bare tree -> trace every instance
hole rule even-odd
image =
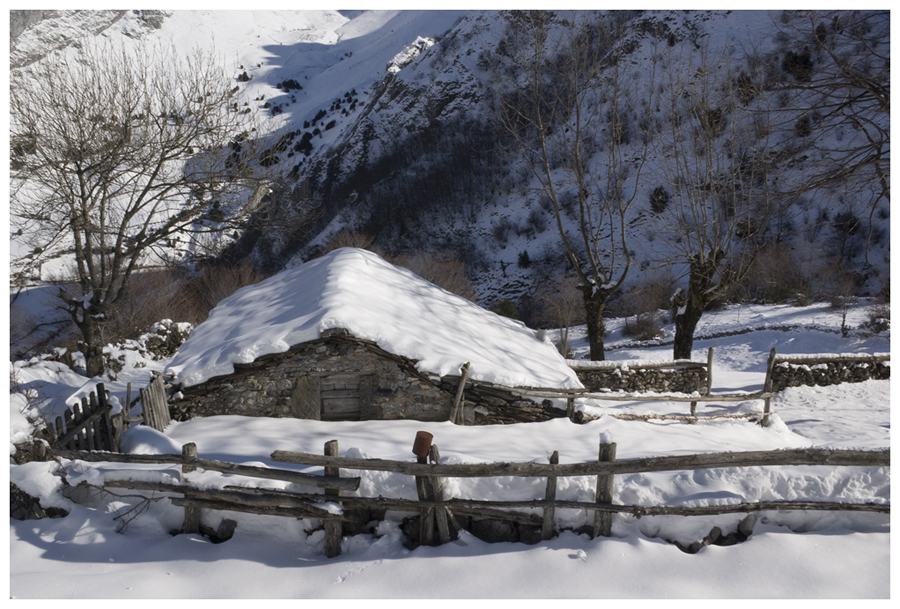
[[[738,80],[731,79],[732,72],[725,56],[712,58],[704,47],[699,65],[693,64],[693,49],[687,57],[669,55],[665,102],[669,115],[667,129],[661,145],[662,167],[673,193],[664,212],[669,230],[669,261],[687,267],[687,289],[679,289],[674,296],[675,320],[674,358],[690,359],[695,329],[705,308],[746,274],[762,242],[777,202],[769,183],[770,132],[764,123],[769,115],[762,99],[757,97],[756,106],[739,104]]]
[[[584,308],[580,291],[576,283],[569,277],[564,276],[550,280],[538,295],[538,300],[545,310],[549,322],[558,329],[558,348],[562,357],[568,357],[569,351],[569,332],[571,327],[583,323],[584,319]]]
[[[876,224],[874,215],[883,201],[889,206],[890,184],[890,11],[785,11],[775,25],[779,48],[769,61],[780,60],[780,77],[776,82],[764,83],[767,93],[781,96],[784,106],[779,114],[784,117],[783,131],[796,132],[805,142],[786,150],[784,162],[802,162],[803,171],[794,172],[798,179],[790,185],[795,193],[812,193],[833,188],[849,188],[851,200],[869,215],[865,251],[867,258]]]
[[[506,77],[500,112],[503,129],[528,165],[544,196],[549,200],[569,264],[577,276],[586,317],[590,356],[594,360],[604,360],[605,311],[608,298],[621,288],[632,264],[626,240],[626,213],[637,196],[639,180],[646,158],[647,137],[630,146],[639,136],[632,123],[637,95],[630,87],[642,87],[642,101],[649,105],[654,91],[653,73],[638,80],[623,79],[622,52],[615,46],[624,22],[615,16],[588,12],[557,14],[544,11],[510,12],[507,17],[508,32],[498,51],[506,64],[498,71]],[[572,216],[575,232],[568,232],[568,215]]]
[[[33,249],[28,256],[33,259],[74,258],[74,274],[81,293],[60,292],[83,337],[82,348],[89,377],[103,373],[101,325],[124,293],[132,274],[152,257],[164,257],[164,249],[180,234],[200,229],[203,219],[222,220],[252,173],[228,146],[246,136],[247,119],[233,108],[233,86],[212,54],[198,51],[183,59],[141,49],[141,55],[113,49],[108,45],[91,44],[75,57],[53,57],[13,74],[10,103],[11,112],[12,222]]]

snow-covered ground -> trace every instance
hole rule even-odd
[[[10,596],[17,598],[275,597],[476,598],[505,597],[655,598],[659,597],[882,598],[890,597],[890,517],[878,514],[834,512],[762,512],[748,541],[727,547],[709,546],[692,555],[670,543],[700,540],[714,526],[733,532],[743,516],[613,518],[613,537],[594,539],[568,531],[540,544],[485,543],[465,532],[450,545],[405,550],[396,512],[373,534],[345,538],[340,557],[325,559],[323,534],[312,521],[205,511],[203,523],[214,528],[225,516],[238,522],[233,539],[217,545],[198,535],[169,535],[182,524],[183,510],[160,499],[138,515],[126,513],[137,500],[94,494],[78,505],[53,492],[59,485],[54,462],[10,466],[11,480],[42,500],[44,506],[58,505],[72,512],[64,518],[10,522]],[[173,453],[187,442],[197,442],[200,457],[316,472],[322,469],[276,463],[268,457],[276,449],[320,453],[326,440],[338,439],[342,456],[411,460],[416,430],[431,431],[446,463],[509,461],[544,462],[557,449],[562,463],[595,460],[601,433],[617,442],[617,458],[802,447],[886,448],[890,445],[889,380],[831,387],[786,389],[773,402],[773,424],[765,429],[745,420],[722,419],[697,423],[625,421],[606,416],[581,426],[557,419],[546,423],[483,427],[409,421],[327,422],[218,416],[170,424],[164,434],[136,426],[124,438],[129,452]],[[683,505],[790,499],[890,503],[889,468],[755,467],[616,476],[615,501],[628,504]],[[694,360],[705,360],[707,347],[715,347],[714,392],[754,391],[761,388],[769,349],[790,353],[886,352],[890,349],[888,334],[870,336],[856,329],[848,339],[840,337],[840,313],[822,304],[804,308],[750,305],[704,315],[698,336],[750,330],[742,334],[696,340]],[[36,360],[14,364],[19,384],[49,396],[45,411],[55,412],[69,395],[82,393],[95,383],[59,364]],[[450,496],[505,500],[541,498],[545,480],[521,478],[489,479],[448,479],[445,486]],[[413,479],[397,474],[364,472],[360,494],[415,498]],[[619,321],[613,319],[607,343],[613,359],[670,359],[671,345],[628,347]],[[581,404],[593,414],[628,412],[684,413],[683,402]],[[106,384],[122,404],[126,382],[144,383],[151,367],[160,370],[169,362],[142,360],[132,355],[117,381]],[[125,476],[125,466],[63,462],[70,483]],[[559,478],[558,498],[592,501],[594,479]],[[193,483],[210,487],[251,483],[250,479],[200,471],[188,476]],[[11,396],[11,440],[28,429],[22,394]],[[583,511],[557,510],[557,527],[576,528],[589,520]],[[700,411],[744,411],[760,407],[759,401],[727,405],[701,405]],[[177,480],[176,468],[165,473],[133,472],[129,476]],[[854,329],[866,319],[866,307],[858,306],[847,320]],[[583,340],[575,343],[576,358],[588,350]],[[264,481],[264,486],[291,487],[286,483]]]

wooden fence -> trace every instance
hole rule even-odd
[[[339,457],[336,439],[325,444],[324,455],[275,450],[271,456],[273,461],[325,467],[323,476],[278,469],[241,465],[198,458],[194,444],[186,444],[181,455],[119,455],[49,449],[46,456],[91,461],[173,464],[182,465],[182,484],[129,480],[107,480],[103,486],[175,494],[171,503],[185,507],[184,532],[199,532],[201,508],[322,520],[326,528],[325,551],[328,558],[339,555],[344,523],[351,522],[353,511],[398,511],[419,513],[419,544],[447,543],[461,527],[455,515],[512,521],[537,527],[543,540],[555,535],[554,515],[555,509],[582,509],[594,513],[592,536],[609,536],[614,512],[645,516],[672,514],[686,516],[753,512],[765,510],[833,510],[890,513],[890,504],[807,501],[771,501],[688,507],[614,504],[614,476],[623,474],[717,468],[801,465],[860,466],[890,466],[890,451],[810,449],[714,453],[616,460],[616,443],[600,443],[597,461],[559,464],[558,452],[553,453],[549,464],[529,463],[441,464],[437,446],[429,446],[427,461],[414,462]],[[442,479],[448,477],[504,477],[508,476],[546,478],[545,498],[520,501],[493,501],[445,497]],[[418,499],[347,496],[341,492],[359,490],[360,477],[340,477],[340,469],[401,473],[415,477]],[[280,480],[326,489],[323,494],[229,485],[219,490],[191,487],[185,475],[198,468],[244,476]],[[556,479],[569,476],[596,476],[595,502],[556,499]],[[342,505],[341,513],[334,513],[319,506],[327,501]],[[525,508],[542,510],[541,515],[516,511]]]
[[[65,410],[62,417],[56,417],[53,427],[54,445],[62,449],[119,452],[121,437],[121,423],[115,420],[111,413],[112,407],[109,403],[109,395],[103,383],[98,383],[95,391],[82,398],[80,402]]]
[[[166,393],[164,376],[161,374],[157,374],[150,384],[147,389],[140,389],[140,395],[143,412],[143,424],[150,426],[158,431],[163,432],[171,420]]]
[[[470,380],[466,382],[474,387],[482,387],[493,388],[526,397],[550,399],[565,399],[567,403],[566,416],[574,422],[583,423],[593,418],[575,411],[575,399],[630,402],[680,402],[690,404],[689,414],[681,415],[664,415],[650,414],[642,415],[606,413],[606,416],[626,420],[647,420],[651,419],[670,420],[681,420],[691,423],[701,420],[708,420],[722,418],[759,418],[762,426],[767,426],[769,421],[769,400],[777,394],[765,391],[743,394],[704,394],[706,395],[611,393],[591,392],[585,389],[567,389],[536,387],[510,387],[482,381]],[[697,405],[701,403],[720,403],[753,401],[762,400],[765,406],[758,412],[733,414],[697,415]],[[450,421],[460,422],[464,418],[460,416]]]

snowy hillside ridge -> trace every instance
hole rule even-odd
[[[550,342],[537,340],[536,333],[520,322],[501,317],[428,282],[405,269],[392,265],[370,251],[343,247],[324,256],[242,289],[220,303],[182,346],[167,369],[184,386],[197,385],[213,377],[233,373],[233,363],[248,363],[265,354],[285,352],[297,344],[317,339],[325,329],[345,328],[358,338],[374,341],[384,350],[416,360],[419,371],[440,375],[457,374],[464,363],[470,361],[469,378],[510,386],[578,388],[581,384]]]

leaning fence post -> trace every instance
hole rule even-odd
[[[614,487],[614,474],[603,474],[597,476],[596,499],[596,504],[607,504],[612,503]],[[594,538],[599,535],[607,537],[611,536],[612,512],[595,510],[595,516],[593,534]],[[608,433],[601,433],[598,462],[614,462],[616,458],[616,443],[609,441]]]
[[[455,395],[453,407],[451,412],[450,421],[455,424],[465,425],[464,400],[464,391],[470,365],[467,361],[460,368],[461,371],[460,382]]]
[[[449,530],[447,508],[441,507],[434,510],[438,533],[441,544],[449,543],[451,539]],[[430,480],[435,501],[444,502],[444,495],[442,478],[438,476],[432,476]],[[433,444],[429,451],[429,459],[433,465],[440,465],[440,453],[437,445]]]
[[[548,540],[552,538],[554,530],[554,526],[555,507],[549,506],[544,508],[543,512],[542,531],[542,540]],[[557,481],[557,476],[548,476],[546,489],[545,500],[549,502],[555,501],[556,497]],[[559,455],[558,451],[554,451],[550,457],[549,461],[551,465],[557,465],[559,462]]]
[[[200,532],[200,508],[192,506],[185,506],[185,513],[182,530],[183,533],[192,534],[196,534]],[[196,470],[196,466],[188,464],[197,459],[198,455],[197,447],[195,443],[191,442],[183,445],[182,450],[183,461],[182,470],[182,477],[186,474]]]
[[[342,530],[342,522],[328,520],[324,522],[325,534],[325,553],[327,558],[333,558],[341,554]],[[338,447],[338,442],[336,439],[325,442],[324,455],[332,457],[337,457],[339,452]],[[339,477],[340,473],[339,467],[333,466],[325,466],[323,474],[327,477]],[[326,488],[324,491],[326,495],[340,495],[340,489]]]

